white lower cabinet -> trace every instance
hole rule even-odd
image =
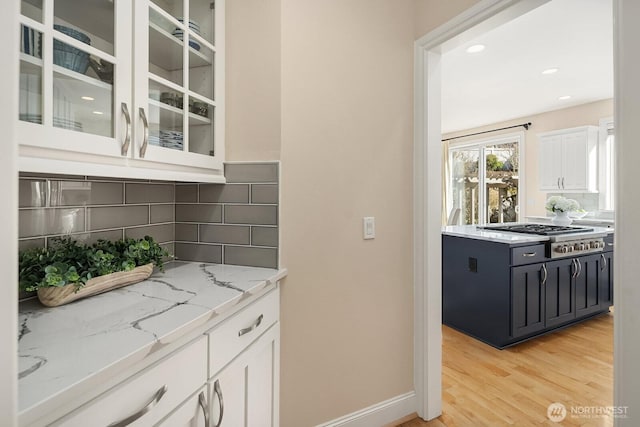
[[[52,425],[56,426],[73,427],[102,426],[117,427],[132,426],[152,426],[177,407],[196,390],[202,386],[207,374],[207,339],[202,337],[135,375],[128,380],[112,389]]]
[[[223,369],[212,377],[209,382],[211,413],[211,427],[236,427],[240,426],[261,427],[277,427],[279,423],[278,393],[279,389],[279,322],[274,325]]]
[[[212,425],[209,420],[209,407],[207,399],[207,387],[204,387],[191,397],[185,402],[174,412],[160,423],[158,426],[165,427],[211,427]]]

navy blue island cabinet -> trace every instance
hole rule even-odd
[[[442,239],[442,273],[443,323],[497,348],[504,348],[569,325],[608,312],[613,302],[613,233],[605,237],[605,248],[601,253],[555,259],[549,258],[544,242],[512,244],[443,234]]]

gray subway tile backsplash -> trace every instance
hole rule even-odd
[[[116,240],[126,236],[138,238],[150,235],[179,259],[206,262],[227,263],[276,268],[278,264],[278,163],[227,164],[225,168],[228,184],[179,183],[130,179],[25,173],[20,173],[19,210],[19,250],[47,246],[50,239],[66,235],[89,244],[101,239]]]
[[[176,259],[180,260],[204,262],[215,263],[222,263],[222,245],[175,242],[175,255]]]
[[[199,203],[249,203],[249,184],[201,184],[199,187]]]
[[[225,264],[242,265],[249,265],[259,267],[267,267],[274,268],[274,265],[277,265],[277,248],[265,248],[242,246],[236,246],[226,245],[224,249],[224,254]]]
[[[264,182],[271,183],[278,183],[278,173],[279,165],[276,163],[244,163],[240,164],[234,163],[229,163],[225,165],[225,176],[228,183],[260,183]]]
[[[227,205],[225,208],[225,213],[224,217],[225,223],[238,224],[267,225],[277,225],[277,206],[245,205]]]
[[[246,226],[224,225],[216,225],[200,224],[199,239],[201,242],[250,245],[250,227]]]
[[[278,186],[275,184],[253,184],[251,187],[251,203],[256,204],[278,204]]]

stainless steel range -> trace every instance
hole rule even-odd
[[[593,228],[574,226],[562,226],[543,224],[524,224],[517,223],[513,224],[503,224],[497,225],[477,226],[478,229],[484,229],[494,231],[530,234],[549,236],[549,242],[547,245],[547,256],[551,258],[556,258],[593,253],[602,252],[605,246],[604,239],[606,233],[602,232],[595,232]]]

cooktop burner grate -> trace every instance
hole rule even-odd
[[[479,226],[476,228],[497,231],[505,231],[509,232],[531,234],[552,236],[553,235],[558,235],[574,233],[589,232],[594,230],[592,228],[571,226],[564,226],[541,224],[513,224],[509,225],[495,225]]]

